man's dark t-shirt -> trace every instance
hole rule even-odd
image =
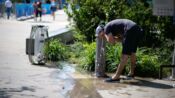
[[[137,49],[138,43],[140,40],[142,36],[142,30],[139,26],[138,27],[136,23],[130,20],[126,19],[117,19],[112,21],[111,21],[105,25],[107,26],[104,27],[104,31],[108,36],[108,34],[112,34],[114,36],[121,35],[122,37],[122,47],[123,45],[122,53],[125,54],[130,55],[131,53],[135,53]]]
[[[125,32],[126,32],[134,26],[136,25],[136,23],[130,20],[126,19],[118,19],[111,21],[107,24],[106,25],[104,28],[105,33],[107,34],[112,33],[113,36],[116,36],[118,34],[122,34],[123,36]]]

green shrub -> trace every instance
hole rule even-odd
[[[160,56],[165,53],[158,50],[153,49],[149,48],[139,48],[136,55],[137,55],[136,68],[135,72],[136,76],[149,77],[158,77],[159,75],[159,66],[165,63],[166,62],[167,65],[167,59],[161,59],[164,57]],[[95,57],[96,47],[96,43],[87,44],[86,42],[86,44],[82,44],[83,46],[79,51],[79,55],[77,55],[77,59],[79,63],[79,67],[87,71],[94,71],[95,65]],[[116,45],[107,44],[106,49],[106,72],[115,72],[120,61],[121,54],[122,50],[122,48],[121,44],[114,44]],[[129,72],[130,68],[130,59],[128,59],[128,63],[125,66],[125,70],[124,68],[123,74],[127,74]],[[165,75],[169,74],[170,73],[169,70],[164,70],[163,73]],[[163,51],[167,51],[169,50],[165,50]],[[165,55],[167,55],[170,53],[166,52],[169,53]],[[76,53],[75,51],[74,53]],[[170,61],[169,59],[168,61]]]
[[[159,75],[159,71],[160,65],[166,64],[170,64],[167,62],[171,62],[171,56],[170,58],[171,53],[170,50],[166,49],[166,48],[162,50],[158,49],[145,48],[141,48],[138,50],[137,57],[137,63],[136,70],[135,72],[137,76],[152,77],[158,77]],[[163,73],[166,77],[170,72],[170,70],[167,69],[163,71]],[[165,54],[166,51],[166,56]]]
[[[69,44],[69,48],[68,53],[69,51],[68,55],[69,59],[68,57],[70,63],[75,63],[79,65],[80,63],[79,57],[80,59],[81,57],[81,55],[84,49],[83,44],[82,42],[75,42],[74,44],[70,45]]]
[[[137,64],[135,73],[137,76],[152,77],[158,77],[159,75],[159,70],[160,62],[157,55],[155,54],[148,53],[146,54],[142,51],[138,51],[137,56]]]
[[[121,53],[122,49],[121,44],[114,44],[116,45],[107,44],[106,49],[106,68],[107,72],[112,72],[116,71],[117,67],[117,65],[118,65],[120,61]]]
[[[45,44],[45,48],[44,48],[47,59],[53,61],[61,60],[65,60],[65,58],[69,57],[69,60],[72,64],[72,62],[78,64],[80,68],[81,68],[88,71],[94,71],[95,67],[95,58],[96,48],[96,44],[95,42],[91,43],[79,42],[78,41],[71,45],[70,44],[68,49],[65,45],[64,45],[57,39],[53,39],[51,40]],[[139,48],[137,52],[137,60],[136,64],[137,64],[135,73],[137,76],[148,77],[158,77],[159,71],[159,66],[165,64],[171,64],[172,56],[171,54],[173,49],[172,44],[168,43],[171,45],[166,44],[169,42],[167,42],[164,44],[166,45],[161,48]],[[122,50],[122,47],[120,43],[112,45],[107,43],[106,46],[106,72],[115,72],[120,61],[121,54]],[[124,69],[123,74],[127,74],[129,72],[130,68],[130,62],[128,62]],[[163,75],[165,76],[170,75],[171,71],[170,69],[166,69],[163,71]],[[164,48],[164,47],[168,47],[169,48]]]
[[[44,53],[48,61],[49,60],[53,61],[64,60],[66,57],[66,47],[67,46],[63,45],[64,44],[60,42],[59,39],[53,39],[49,40],[49,41],[45,43],[44,48]]]
[[[137,51],[137,62],[136,75],[141,76],[151,76],[153,77],[158,76],[160,63],[159,64],[158,56],[154,54],[151,53],[149,54],[143,51],[146,51],[146,49],[139,49],[141,50]],[[122,50],[122,48],[121,44],[112,45],[112,47],[109,43],[107,46],[106,56],[106,60],[107,72],[115,72],[119,63],[120,63],[120,59]],[[128,59],[128,63],[125,66],[125,70],[124,68],[123,74],[127,74],[129,72],[130,68],[130,59]],[[151,52],[149,49],[148,52]]]
[[[90,44],[87,43],[83,45],[84,49],[80,57],[80,67],[85,70],[90,71],[94,71],[95,65],[95,57],[96,43],[95,42]]]

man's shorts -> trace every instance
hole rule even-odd
[[[122,44],[123,49],[122,50],[122,54],[131,55],[131,53],[136,53],[139,41],[141,41],[141,40],[143,36],[143,30],[138,26],[136,25],[132,27],[132,28],[125,32],[123,37]]]

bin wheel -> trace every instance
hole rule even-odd
[[[34,61],[34,59],[32,55],[28,55],[29,60],[31,64],[36,65],[45,65],[46,61],[47,60],[43,60],[38,62]]]

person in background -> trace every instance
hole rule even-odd
[[[7,19],[10,19],[10,17],[12,9],[12,5],[13,5],[11,1],[10,0],[6,0],[5,3],[6,11],[7,15]]]
[[[57,8],[55,0],[51,0],[51,8],[50,6],[51,13],[53,17],[53,20],[55,20],[55,12],[57,9]]]
[[[37,3],[36,0],[33,4],[34,12],[34,21],[37,21],[36,18],[37,7]]]
[[[136,52],[138,45],[139,41],[142,39],[143,35],[143,30],[134,22],[128,19],[116,19],[107,23],[105,26],[101,25],[97,27],[96,31],[101,37],[105,37],[108,42],[113,44],[117,42],[122,42],[122,51],[121,60],[117,68],[117,70],[115,74],[112,77],[105,80],[107,82],[113,82],[120,81],[120,76],[123,70],[125,65],[127,64],[128,58],[129,56],[131,61],[131,67],[129,75],[128,73],[128,78],[134,78],[134,72],[136,65]]]
[[[3,1],[4,0],[0,0],[0,17],[3,17],[3,9],[2,11],[3,8],[3,4],[4,6]]]
[[[50,0],[47,0],[46,3],[49,4],[51,3]]]
[[[42,21],[42,4],[41,0],[38,0],[36,6],[37,4],[36,9],[36,22],[37,20],[38,15],[40,17],[40,21]]]

